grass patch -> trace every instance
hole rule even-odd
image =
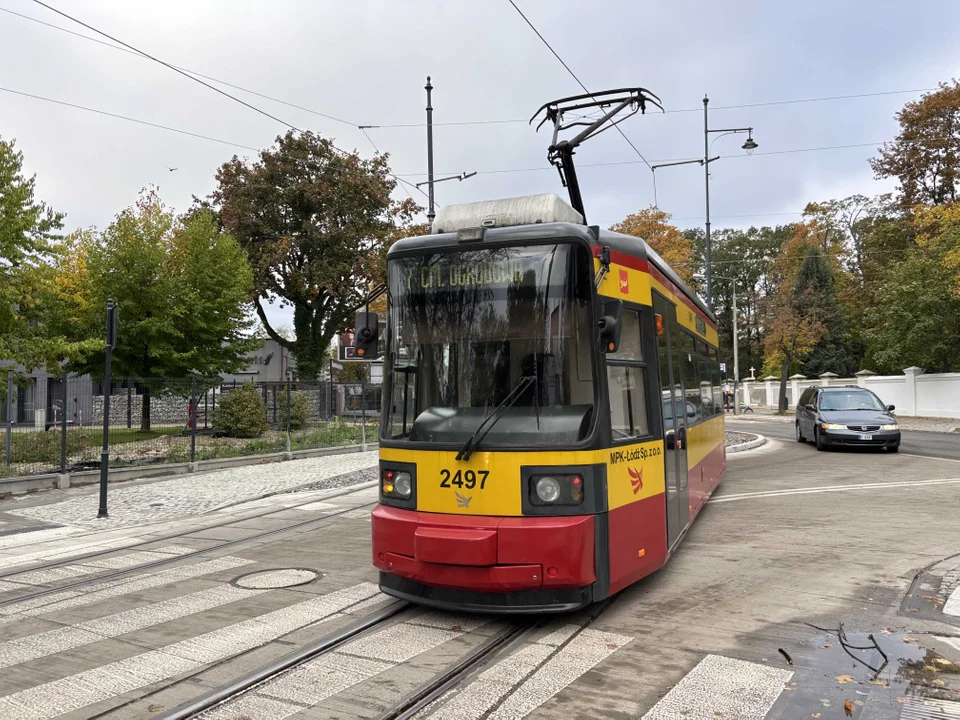
[[[60,461],[61,447],[61,432],[56,428],[48,431],[14,432],[11,436],[11,463],[37,463],[58,465]],[[102,428],[67,428],[67,456],[89,450],[102,447],[103,433]],[[109,430],[108,439],[111,446],[141,441],[147,441],[166,435],[180,435],[181,427],[165,427],[146,432],[126,428]]]
[[[110,429],[108,436],[111,452],[110,467],[190,462],[190,436],[182,434],[182,427],[158,427],[146,433],[134,428]],[[61,432],[52,429],[46,432],[13,432],[11,460],[15,467],[7,467],[0,459],[0,477],[57,469],[60,463]],[[280,453],[286,451],[286,434],[282,431],[269,431],[260,437],[251,439],[215,438],[208,434],[197,434],[195,456],[198,461]],[[361,444],[361,424],[336,421],[291,431],[291,451]],[[67,464],[83,461],[97,463],[102,444],[102,428],[67,428]],[[379,422],[367,422],[366,439],[368,443],[377,443]],[[163,437],[178,438],[161,443],[149,442]],[[32,469],[22,468],[28,464],[40,466]],[[131,443],[144,443],[126,449]]]

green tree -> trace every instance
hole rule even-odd
[[[900,186],[900,200],[907,208],[919,204],[937,205],[957,201],[960,182],[960,82],[953,79],[952,83],[940,83],[937,92],[924,94],[918,101],[907,103],[896,115],[901,131],[893,142],[884,143],[877,158],[869,161],[877,178],[897,178]]]
[[[150,430],[150,393],[167,387],[166,378],[196,377],[201,385],[215,382],[219,373],[236,371],[244,365],[246,353],[260,342],[248,335],[254,323],[247,306],[254,285],[244,252],[230,235],[220,230],[210,212],[197,212],[179,219],[164,206],[155,191],[144,192],[135,206],[122,211],[105,231],[79,233],[72,237],[57,272],[63,323],[79,334],[103,334],[104,310],[108,297],[120,304],[118,342],[113,352],[113,372],[118,376],[142,378],[145,391],[141,429]],[[73,362],[70,369],[103,376],[103,355],[99,354],[82,362]]]
[[[766,327],[763,316],[763,306],[766,296],[776,290],[772,281],[771,266],[780,248],[793,231],[793,225],[774,227],[751,227],[745,230],[735,229],[720,229],[712,234],[712,250],[714,310],[717,317],[721,356],[728,364],[728,376],[732,378],[732,283],[718,276],[736,280],[737,296],[737,319],[739,354],[741,377],[749,375],[749,367],[763,368],[763,344]],[[684,233],[692,240],[695,255],[702,256],[704,245],[704,233],[698,229]]]
[[[28,371],[44,365],[55,376],[61,370],[60,363],[66,359],[83,357],[97,348],[97,342],[82,337],[73,342],[61,334],[56,333],[47,321],[50,298],[54,291],[51,263],[60,250],[60,237],[57,233],[62,227],[63,215],[34,198],[35,177],[25,177],[22,172],[23,154],[15,149],[14,141],[0,141],[0,358],[26,367]],[[6,373],[2,373],[1,383],[6,383]]]
[[[220,168],[217,174],[218,187],[211,197],[224,226],[235,236],[248,253],[254,276],[256,310],[268,335],[295,354],[299,376],[308,380],[315,379],[323,368],[334,333],[353,325],[353,314],[362,303],[370,284],[382,279],[375,276],[396,227],[408,224],[417,208],[412,201],[396,203],[389,197],[396,184],[389,172],[387,156],[379,155],[368,161],[336,149],[330,141],[311,133],[290,133],[277,139],[275,147],[262,151],[257,162],[245,162],[235,157]],[[265,304],[274,302],[293,307],[295,339],[289,340],[276,332],[265,314]]]
[[[912,221],[916,244],[889,271],[878,289],[877,295],[884,301],[875,304],[868,315],[870,329],[866,332],[873,348],[872,354],[879,371],[896,372],[914,365],[936,372],[960,371],[960,202],[918,209]]]

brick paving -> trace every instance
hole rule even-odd
[[[377,466],[377,451],[370,451],[240,467],[194,475],[186,475],[167,480],[130,487],[109,489],[109,519],[96,519],[96,499],[88,494],[53,503],[7,510],[9,514],[54,524],[77,527],[103,529],[138,525],[202,514],[244,500],[308,485],[310,490],[331,489],[374,479],[376,474],[369,471]]]

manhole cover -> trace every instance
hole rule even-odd
[[[240,576],[231,581],[232,585],[244,589],[282,589],[307,584],[322,576],[320,572],[305,568],[286,568],[257,571]]]

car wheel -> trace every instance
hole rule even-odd
[[[807,442],[802,433],[799,421],[796,424],[796,436],[797,442],[802,443]]]
[[[825,449],[819,429],[815,427],[814,432],[814,439],[817,451],[821,451]]]

